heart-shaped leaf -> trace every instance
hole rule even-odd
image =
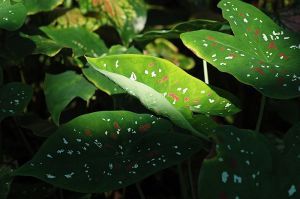
[[[21,34],[21,36],[29,39],[34,42],[35,46],[35,48],[32,54],[43,54],[52,57],[56,55],[62,48],[62,46],[56,43],[56,42],[52,40],[39,35],[31,35]]]
[[[44,90],[48,109],[51,114],[54,123],[59,124],[59,119],[60,115],[63,110],[74,98],[79,97],[86,101],[90,99],[93,95],[96,89],[93,85],[89,83],[86,79],[72,71],[68,71],[57,75],[46,74],[44,86]]]
[[[63,47],[70,48],[72,48],[75,57],[77,57],[85,55],[94,57],[98,57],[104,53],[108,51],[104,43],[99,37],[98,35],[92,32],[90,32],[84,28],[80,27],[74,28],[75,27],[65,28],[58,28],[47,26],[49,27],[42,27],[41,30],[49,37],[53,40],[59,45]]]
[[[158,38],[163,38],[170,39],[179,38],[179,35],[182,33],[201,29],[218,30],[221,28],[223,23],[215,21],[202,19],[195,19],[197,20],[193,20],[176,24],[170,29],[164,30],[154,30],[148,31],[142,34],[137,35],[134,39],[134,40],[139,41],[150,40]]]
[[[235,76],[241,82],[251,85],[266,96],[282,99],[300,96],[300,69],[299,71],[300,60],[299,56],[300,52],[300,39],[295,35],[280,27],[262,12],[253,6],[238,0],[223,0],[217,5],[222,9],[224,18],[228,20],[234,33],[234,36],[217,32],[205,30],[184,33],[180,36],[185,45],[193,51],[198,56],[206,60],[221,71],[229,73]]]
[[[207,85],[203,82],[191,76],[170,62],[166,60],[154,57],[142,55],[115,55],[113,56],[107,56],[100,58],[87,58],[88,62],[96,69],[104,70],[122,75],[132,80],[146,85],[150,87],[155,91],[162,95],[178,110],[184,112],[189,111],[192,106],[193,111],[206,114],[221,115],[221,116],[233,114],[240,110],[227,100],[219,96]],[[122,88],[126,90],[124,85],[118,83]]]
[[[53,9],[63,3],[63,0],[23,0],[24,4],[26,7],[28,11],[28,14],[33,14],[44,11],[49,11]]]
[[[204,160],[200,173],[199,182],[199,198],[208,199],[225,199],[229,198],[236,199],[249,199],[256,198],[260,199],[267,198],[274,198],[272,197],[274,191],[272,181],[273,174],[272,157],[271,151],[264,137],[253,131],[247,130],[242,130],[232,126],[225,126],[216,129],[213,135],[216,145],[215,151],[212,151],[210,157]],[[212,186],[214,187],[214,191],[210,191]]]
[[[11,31],[16,30],[22,26],[25,20],[26,16],[26,9],[23,3],[17,3],[11,4],[10,0],[0,0],[0,28],[2,28]]]
[[[11,83],[9,83],[1,87],[0,88],[0,121],[2,121],[5,117],[12,116],[16,114],[21,113],[25,108],[31,99],[32,97],[33,92],[31,87],[27,85],[21,83],[15,82]]]
[[[59,187],[71,190],[88,193],[109,191],[132,184],[158,171],[180,162],[201,149],[201,145],[198,139],[188,135],[177,133],[172,130],[172,125],[167,120],[161,119],[151,115],[143,114],[136,114],[131,112],[121,111],[115,111],[113,112],[99,112],[83,115],[60,127],[57,132],[50,136],[37,153],[32,160],[24,165],[15,172],[15,175],[33,176]]]

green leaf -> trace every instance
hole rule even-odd
[[[177,47],[171,42],[167,40],[162,38],[159,38],[154,40],[154,42],[147,44],[145,48],[144,53],[148,55],[159,57],[166,59],[170,61],[179,67],[185,70],[189,70],[195,67],[195,62],[193,58],[185,56],[184,54],[179,53],[179,51]]]
[[[98,29],[103,23],[98,19],[86,16],[84,16],[78,8],[75,8],[68,11],[54,20],[52,23],[55,27],[61,28],[76,27],[81,27],[85,28],[90,31],[94,31]]]
[[[174,25],[171,29],[161,30],[154,30],[148,31],[142,34],[137,35],[134,39],[134,40],[139,41],[152,40],[158,38],[172,39],[179,38],[180,34],[185,32],[197,30],[201,29],[218,30],[221,28],[223,23],[215,21],[202,19],[195,19],[197,20],[193,20],[179,23]]]
[[[44,11],[50,11],[54,9],[56,7],[63,3],[63,0],[23,0],[24,4],[26,7],[28,11],[28,14],[33,14]]]
[[[121,111],[114,111],[110,112],[99,112],[83,115],[60,127],[56,133],[49,137],[31,161],[16,170],[15,175],[32,176],[62,188],[80,192],[93,193],[114,190],[134,183],[158,171],[178,163],[192,155],[194,153],[201,149],[201,144],[199,144],[199,140],[191,136],[174,132],[171,125],[168,121],[151,115],[143,114],[136,114],[131,112]]]
[[[42,27],[41,30],[49,37],[53,40],[59,45],[67,48],[71,48],[73,51],[74,56],[77,57],[85,55],[94,57],[98,57],[104,53],[108,51],[104,43],[99,37],[98,35],[92,32],[90,32],[86,29],[81,27],[73,28],[75,27],[65,28],[57,28],[49,26],[47,27]]]
[[[97,70],[104,70],[122,75],[135,81],[128,82],[128,86],[134,82],[138,82],[148,86],[159,95],[163,96],[177,109],[183,113],[193,108],[193,111],[206,114],[217,115],[221,115],[221,116],[234,114],[240,110],[238,109],[227,100],[219,96],[207,85],[203,82],[191,76],[170,62],[169,61],[154,57],[142,55],[116,55],[112,56],[108,56],[101,58],[87,58],[88,62]],[[124,85],[117,83],[121,87],[126,90]]]
[[[93,85],[89,83],[86,79],[72,71],[68,71],[57,75],[46,74],[44,86],[44,90],[46,99],[46,103],[49,111],[55,124],[59,125],[59,118],[61,113],[64,109],[74,98],[79,97],[86,101],[90,99],[93,95],[96,89]]]
[[[132,41],[132,38],[144,28],[146,21],[146,17],[147,13],[146,6],[143,0],[109,0],[107,1],[93,1],[90,3],[94,8],[98,8],[100,14],[104,15],[116,29],[119,33],[123,41],[126,46]]]
[[[132,46],[129,48],[124,47],[126,46],[118,45],[113,45],[109,50],[107,54],[108,55],[126,54],[141,54],[141,52],[139,50]]]
[[[192,50],[198,56],[206,60],[221,71],[232,74],[241,82],[251,85],[266,96],[281,99],[291,98],[300,96],[300,89],[299,85],[300,79],[300,72],[299,68],[300,60],[299,56],[300,50],[300,39],[295,35],[280,27],[262,12],[253,6],[238,0],[223,0],[217,5],[222,9],[224,18],[228,20],[234,33],[234,36],[213,31],[203,30],[185,33],[180,36],[186,46]]]
[[[12,175],[11,175],[13,171],[12,169],[6,166],[1,166],[0,169],[0,199],[6,199],[9,192],[11,183],[13,179]]]
[[[48,39],[45,37],[38,35],[28,35],[21,33],[21,36],[30,39],[35,44],[35,48],[32,54],[43,54],[52,57],[56,55],[62,48],[63,47],[55,42],[55,41]]]
[[[10,0],[0,0],[0,28],[7,29],[5,30],[13,31],[19,29],[23,24],[25,20],[26,16],[26,9],[23,3],[16,3],[12,4],[11,5]]]
[[[31,99],[32,97],[33,92],[31,86],[16,82],[12,82],[14,83],[9,83],[1,87],[0,88],[0,121],[1,121],[6,117],[12,116],[22,112],[25,108]]]
[[[3,69],[1,65],[0,67],[0,86],[4,85],[3,84]]]
[[[263,136],[260,135],[256,132],[249,130],[244,130],[231,126],[224,126],[216,129],[213,135],[216,145],[215,149],[211,152],[210,156],[204,160],[200,173],[199,180],[199,197],[206,199],[210,199],[214,198],[219,199],[224,199],[228,198],[237,199],[248,199],[257,198],[261,199],[266,198],[276,198],[272,196],[276,189],[274,189],[272,179],[274,175],[273,173],[272,156],[270,148]],[[214,191],[210,191],[212,186],[214,187]]]

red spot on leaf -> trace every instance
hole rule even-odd
[[[117,134],[116,133],[112,133],[110,137],[114,140],[118,139],[117,138]]]
[[[87,136],[92,136],[92,134],[91,130],[88,130],[88,129],[84,131],[84,134]]]
[[[153,67],[154,66],[154,62],[150,62],[148,65],[149,67]]]
[[[184,102],[189,102],[190,98],[189,97],[185,97],[184,100]]]
[[[217,44],[218,43],[214,42],[211,44],[213,47],[217,46]]]
[[[282,84],[285,80],[286,79],[282,77],[278,77],[280,78],[277,78],[277,82],[280,84]]]
[[[284,53],[279,53],[278,55],[279,57],[287,60],[288,59],[288,55],[287,57]]]
[[[265,74],[263,70],[259,67],[255,67],[254,70],[260,74],[263,75]]]
[[[223,51],[226,49],[224,47],[220,47],[220,50]]]
[[[260,30],[258,29],[255,30],[255,34],[257,37],[260,33]]]
[[[170,93],[168,94],[174,101],[178,101],[179,99],[179,97],[174,93]]]
[[[239,13],[239,16],[245,17],[246,16],[242,13]]]
[[[215,40],[215,38],[211,36],[207,36],[207,39],[210,40]]]
[[[277,49],[277,47],[274,41],[271,41],[269,44],[268,48],[271,49]]]
[[[147,131],[151,128],[151,125],[149,124],[144,124],[139,127],[139,132],[143,133]]]
[[[232,54],[227,55],[233,58],[236,58],[237,55],[234,53],[230,53]]]
[[[118,123],[119,122],[114,122],[114,124],[113,124],[115,129],[120,129],[120,127]]]
[[[163,78],[159,80],[159,83],[163,83],[167,81],[168,81],[168,76],[163,76],[165,77],[161,77]]]

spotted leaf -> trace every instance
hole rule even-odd
[[[233,31],[234,36],[218,32],[203,30],[185,33],[180,36],[186,46],[192,50],[198,56],[206,60],[221,71],[232,74],[241,82],[251,85],[266,96],[282,99],[300,96],[300,72],[299,68],[300,60],[299,56],[300,50],[300,42],[299,37],[288,31],[280,27],[262,12],[253,6],[238,0],[223,0],[217,5],[222,9],[224,18],[228,20]]]
[[[25,20],[26,16],[26,9],[23,3],[17,3],[11,4],[10,0],[0,0],[0,28],[6,29],[7,30],[12,31],[16,30],[22,26]]]
[[[201,146],[198,139],[194,137],[176,132],[172,131],[172,125],[168,121],[151,115],[143,114],[137,114],[125,111],[113,111],[109,112],[99,112],[83,115],[74,119],[68,123],[62,126],[51,136],[47,140],[42,146],[33,159],[17,170],[14,174],[18,175],[35,177],[59,187],[80,192],[92,193],[108,191],[127,186],[140,180],[158,171],[180,162],[199,150]]]
[[[163,96],[177,109],[182,112],[188,112],[193,107],[193,111],[207,114],[218,115],[230,115],[236,113],[239,109],[227,100],[218,95],[207,85],[203,82],[191,76],[170,62],[166,60],[154,57],[142,55],[116,55],[114,56],[108,56],[100,58],[87,58],[88,62],[97,70],[100,69],[119,74],[128,78],[134,82],[138,82],[146,85],[150,87],[159,94]],[[123,88],[124,90],[124,85],[118,83]]]
[[[273,173],[272,156],[269,146],[264,137],[253,131],[247,130],[242,130],[232,126],[224,126],[217,129],[213,134],[216,145],[215,150],[212,151],[210,157],[204,160],[200,173],[199,180],[199,198],[208,199],[214,198],[215,199],[247,199],[256,198],[260,199],[275,198],[270,196],[276,196],[272,179],[274,175]],[[211,186],[214,186],[214,191],[211,191]]]
[[[51,114],[53,120],[58,126],[59,122],[60,115],[63,110],[74,98],[79,97],[86,101],[90,99],[93,95],[96,89],[93,85],[89,83],[86,79],[72,71],[68,71],[57,75],[46,74],[44,85],[44,90],[46,99],[46,103],[49,111]]]
[[[6,166],[1,166],[0,169],[0,198],[2,199],[6,199],[9,192],[11,183],[13,179],[12,174],[13,170],[10,168]]]
[[[73,50],[73,53],[75,57],[77,57],[85,55],[94,57],[98,57],[107,51],[107,49],[104,43],[99,37],[97,34],[90,32],[86,29],[81,27],[73,28],[75,27],[65,28],[58,28],[47,26],[49,27],[42,27],[41,29],[47,36],[53,40],[59,45],[63,47],[70,48]]]
[[[27,85],[21,83],[15,82],[11,83],[9,83],[1,87],[0,88],[0,121],[1,121],[6,117],[21,113],[25,108],[31,99],[32,97],[33,92],[31,87]]]
[[[24,4],[26,7],[28,11],[28,14],[33,14],[44,11],[49,11],[53,9],[63,3],[63,0],[23,0]]]

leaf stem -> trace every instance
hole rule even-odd
[[[181,164],[178,164],[177,167],[178,172],[179,176],[179,179],[181,191],[181,195],[183,199],[188,199],[187,190],[186,184],[184,179],[184,175],[183,173]]]
[[[142,189],[139,183],[137,183],[135,184],[138,191],[139,195],[141,199],[146,199]]]
[[[255,131],[258,132],[260,131],[261,123],[262,123],[263,115],[265,107],[266,102],[266,98],[263,94],[262,96],[260,106],[259,113],[256,125]]]
[[[191,189],[192,199],[196,199],[196,194],[194,188],[193,177],[191,163],[191,158],[189,158],[188,161],[188,173],[190,185]]]
[[[204,80],[206,84],[209,84],[209,79],[208,72],[207,63],[203,58],[203,68],[204,76]]]

